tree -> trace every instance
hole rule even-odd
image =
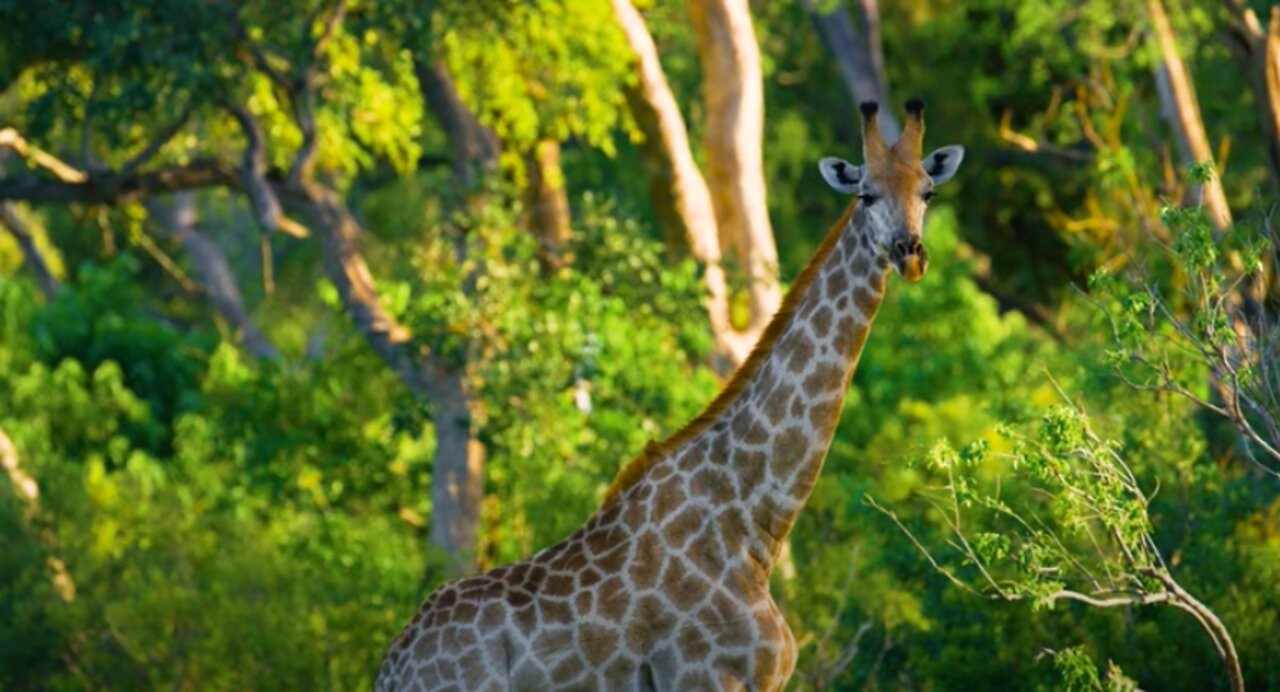
[[[764,114],[763,89],[759,50],[746,0],[690,0],[689,9],[696,35],[699,60],[702,70],[702,94],[707,117],[703,143],[707,154],[708,179],[721,244],[741,261],[747,308],[746,324],[741,329],[753,344],[782,302],[778,277],[777,252],[767,208],[761,149]]]
[[[684,238],[692,256],[702,265],[706,310],[712,333],[716,339],[717,371],[728,372],[744,361],[754,342],[734,326],[717,222],[708,186],[693,156],[684,119],[663,71],[656,46],[640,14],[629,0],[613,0],[614,12],[632,50],[637,78],[627,93],[632,112],[644,138],[642,143],[650,192],[659,223],[673,234]]]
[[[231,327],[236,338],[248,352],[259,358],[278,359],[280,354],[274,345],[252,320],[245,305],[230,264],[221,248],[197,227],[194,195],[188,191],[172,194],[172,202],[168,206],[149,199],[147,206],[148,216],[175,238],[186,254],[193,267],[201,290],[216,311]],[[269,272],[270,264],[269,258],[263,265]]]
[[[841,76],[851,100],[855,105],[867,101],[890,103],[881,45],[878,0],[857,0],[861,32],[856,28],[844,2],[815,4],[813,0],[803,0],[802,3],[838,64]],[[897,139],[900,126],[892,109],[883,109],[878,118],[885,140],[891,143]]]
[[[7,180],[0,197],[38,202],[121,204],[170,192],[221,186],[244,194],[258,223],[268,232],[278,228],[298,228],[283,214],[286,209],[304,219],[319,237],[324,267],[349,316],[371,346],[399,376],[407,389],[439,406],[438,484],[432,540],[462,572],[471,566],[478,515],[480,474],[463,393],[449,365],[450,356],[417,347],[412,332],[383,308],[369,265],[358,245],[364,230],[329,181],[349,163],[342,158],[350,153],[321,144],[338,134],[321,128],[335,104],[320,100],[318,82],[336,78],[325,71],[332,55],[348,55],[357,46],[346,32],[347,3],[341,1],[313,8],[309,14],[291,19],[300,30],[292,43],[271,43],[259,23],[274,19],[270,7],[210,8],[209,23],[197,28],[196,36],[227,45],[223,52],[201,56],[190,70],[163,77],[181,92],[210,81],[218,86],[209,92],[189,91],[189,104],[176,119],[156,127],[150,140],[135,157],[114,168],[96,167],[65,176],[74,166],[55,160],[33,161],[61,174],[56,181],[32,177]],[[153,158],[172,159],[173,154],[160,155],[191,118],[195,110],[216,129],[234,123],[244,139],[243,157],[239,166],[202,153],[220,150],[218,141],[210,141],[193,153],[194,163],[169,163],[148,167]],[[345,147],[358,147],[357,141],[399,157],[413,149],[389,131],[348,132]],[[260,82],[272,107],[255,111],[235,86],[219,81],[219,70]],[[114,44],[116,26],[107,25],[80,41],[104,51],[102,60],[111,65],[126,47]],[[284,124],[296,143],[291,156],[281,156],[286,141],[269,141],[259,121],[265,117]],[[144,31],[172,31],[171,17],[161,12],[144,16]],[[146,86],[149,74],[104,74],[123,86]],[[382,65],[392,80],[404,78],[395,62]],[[403,27],[373,24],[369,29],[393,34]],[[380,17],[363,14],[356,19],[365,26]],[[94,130],[87,113],[80,124],[86,133]],[[288,165],[279,173],[267,164],[278,161]],[[71,59],[80,52],[66,49],[60,55]],[[364,57],[377,64],[377,51]],[[347,91],[338,98],[360,97]],[[400,86],[389,80],[385,89]],[[77,9],[91,15],[92,7]]]
[[[1268,167],[1274,191],[1280,191],[1280,10],[1273,6],[1264,28],[1254,9],[1241,0],[1223,0],[1228,12],[1225,37],[1243,73],[1247,75],[1267,156]]]
[[[1036,489],[1036,495],[1049,499],[1045,507],[1016,508],[995,492],[982,491],[957,473],[986,463],[986,443],[975,443],[958,452],[943,444],[931,450],[928,463],[943,474],[947,481],[932,503],[950,531],[949,543],[977,573],[973,586],[939,561],[891,511],[868,499],[872,506],[888,516],[905,533],[935,569],[954,584],[977,595],[1010,601],[1029,600],[1038,608],[1051,608],[1060,601],[1076,601],[1097,609],[1164,604],[1190,614],[1203,629],[1222,658],[1232,690],[1244,690],[1239,658],[1230,634],[1218,615],[1176,581],[1154,538],[1147,509],[1149,499],[1121,454],[1119,443],[1098,437],[1080,410],[1067,404],[1045,413],[1033,435],[1008,433],[1015,442],[1011,462]],[[1004,522],[996,532],[974,531],[978,510],[987,510]]]
[[[1177,144],[1182,156],[1183,167],[1204,162],[1213,163],[1214,157],[1209,145],[1195,90],[1178,51],[1177,41],[1160,0],[1150,0],[1147,4],[1161,58],[1156,68],[1156,76],[1163,112],[1177,138]],[[1189,193],[1198,198],[1203,195],[1204,204],[1218,233],[1226,232],[1232,224],[1232,217],[1220,180],[1214,177],[1192,187]],[[1191,203],[1198,203],[1199,199],[1193,199]]]

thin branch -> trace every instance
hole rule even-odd
[[[320,35],[313,46],[311,53],[313,61],[318,61],[327,45],[335,33],[338,25],[343,21],[347,7],[347,0],[338,0],[326,18]]]
[[[1087,162],[1093,156],[1089,150],[1083,149],[1061,147],[1041,140],[1037,140],[1013,130],[1011,126],[1011,112],[1006,109],[1001,116],[998,131],[1000,138],[1025,152],[1033,154],[1042,154],[1077,163]]]
[[[126,162],[120,170],[120,174],[128,175],[133,173],[150,160],[169,142],[179,133],[189,120],[194,110],[194,103],[188,103],[174,121],[168,126],[162,130],[140,151]]]
[[[71,183],[82,183],[88,181],[88,174],[64,162],[60,159],[30,144],[13,128],[0,129],[0,146],[12,149],[20,155],[41,167],[50,171],[61,181]]]
[[[135,241],[162,269],[174,279],[184,292],[191,294],[201,294],[201,289],[164,250],[159,247],[145,232],[138,231]]]
[[[1052,600],[1072,600],[1082,602],[1092,606],[1104,608],[1126,606],[1155,604],[1175,601],[1177,597],[1172,593],[1164,591],[1144,594],[1134,593],[1126,593],[1114,596],[1094,596],[1071,590],[1058,590],[1047,597]]]
[[[251,40],[247,29],[241,20],[237,11],[238,3],[227,3],[226,8],[227,21],[231,27],[231,39],[238,44],[247,54],[247,61],[256,69],[264,74],[279,88],[288,90],[290,85],[286,75],[274,67],[263,46]]]
[[[937,572],[945,577],[954,585],[970,593],[983,598],[992,599],[993,596],[978,591],[968,584],[957,577],[949,570],[938,563],[929,550],[923,546],[915,536],[901,521],[895,513],[880,505],[870,496],[870,495],[864,494],[864,501],[873,508],[890,518],[899,529],[913,544]]]
[[[315,114],[317,64],[322,61],[324,48],[332,38],[345,15],[346,9],[346,0],[338,0],[326,19],[320,35],[312,47],[310,60],[299,70],[295,85],[288,90],[294,119],[302,134],[302,142],[289,169],[287,179],[295,183],[309,179],[316,155],[318,138]]]

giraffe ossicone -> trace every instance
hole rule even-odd
[[[923,276],[928,260],[922,242],[925,209],[934,186],[953,176],[964,154],[960,146],[943,147],[922,158],[923,104],[912,100],[900,140],[889,147],[876,125],[876,104],[862,104],[864,165],[829,157],[818,163],[822,176],[834,190],[857,197],[828,233],[796,281],[754,350],[719,395],[703,412],[667,439],[651,443],[621,471],[598,511],[573,535],[523,561],[443,585],[430,595],[391,645],[375,682],[378,690],[536,690],[570,688],[603,690],[780,689],[795,669],[796,643],[767,586],[784,540],[814,487],[838,420],[848,385],[884,293],[890,267],[913,282]]]

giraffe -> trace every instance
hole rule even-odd
[[[889,267],[911,282],[924,275],[928,258],[921,242],[926,204],[935,186],[952,177],[964,156],[962,146],[945,146],[922,158],[923,102],[912,98],[902,136],[890,147],[876,125],[877,103],[861,103],[864,165],[823,157],[818,168],[829,187],[855,197],[801,273],[756,348],[719,395],[703,412],[668,439],[651,443],[620,472],[597,511],[576,533],[526,560],[446,584],[430,594],[385,654],[376,683],[377,690],[508,690],[574,689],[599,690],[780,689],[795,669],[796,643],[767,585],[783,543],[815,483],[834,432],[850,379],[884,293]]]

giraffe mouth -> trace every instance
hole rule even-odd
[[[894,242],[890,251],[890,258],[897,272],[905,279],[910,282],[915,282],[922,278],[927,268],[928,260],[928,255],[923,246],[919,235],[904,235],[898,237]]]

